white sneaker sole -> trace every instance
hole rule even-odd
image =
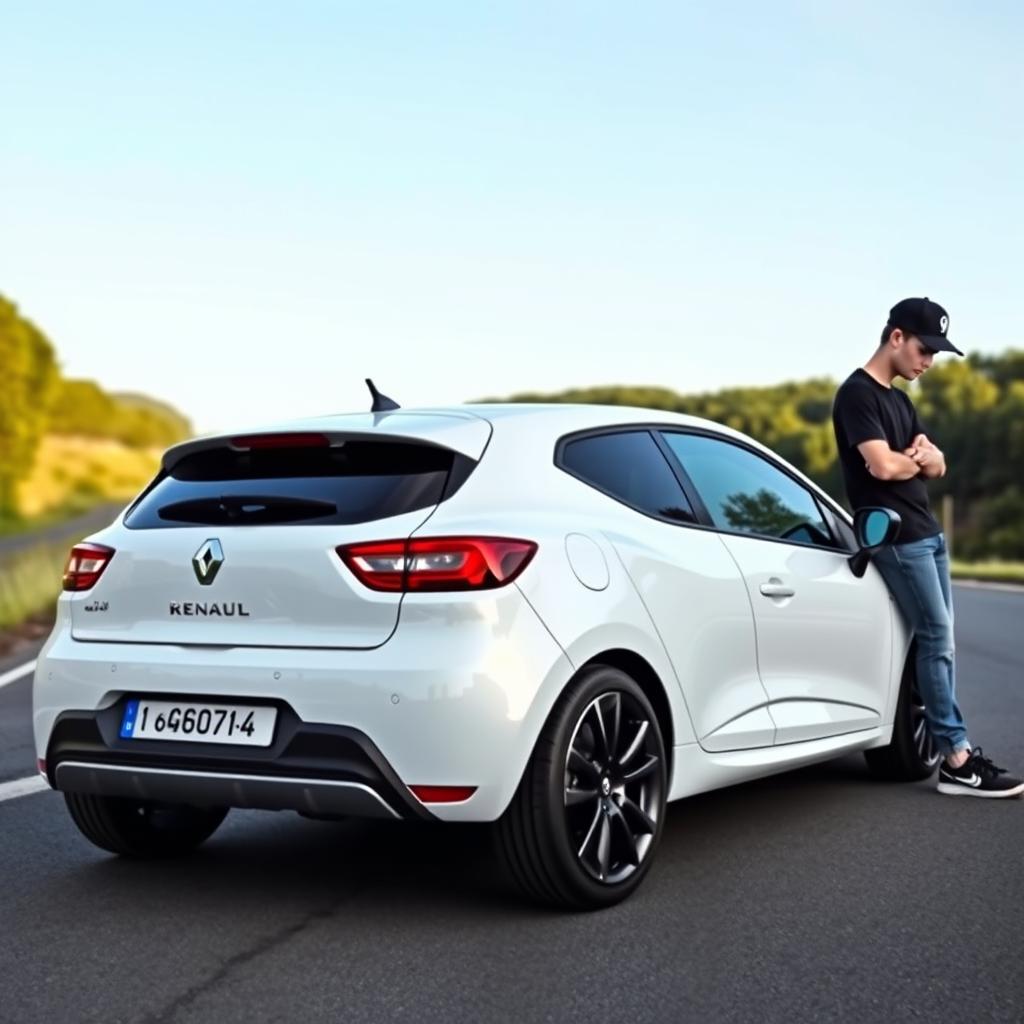
[[[942,794],[956,796],[967,796],[983,798],[1009,798],[1024,795],[1024,783],[1010,789],[996,791],[978,789],[955,783],[938,782],[937,791]]]

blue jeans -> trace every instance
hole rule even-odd
[[[916,638],[916,676],[918,692],[924,704],[930,731],[938,749],[945,755],[970,747],[963,717],[955,699],[954,622],[948,555],[944,535],[940,535],[880,549],[874,553],[873,559]]]

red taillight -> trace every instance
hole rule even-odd
[[[491,589],[508,584],[521,573],[537,550],[537,543],[516,539],[489,537],[439,537],[355,544],[339,547],[336,552],[362,583],[371,589],[385,591],[457,591]]]
[[[90,543],[82,543],[72,547],[63,577],[63,589],[67,591],[84,591],[90,589],[98,580],[115,553],[114,549],[102,545]]]
[[[470,798],[476,791],[476,786],[446,786],[412,785],[407,788],[423,803],[448,803],[461,802]]]
[[[315,433],[280,433],[282,434],[249,435],[232,438],[231,445],[238,449],[246,450],[292,448],[328,447],[330,443],[326,435]]]

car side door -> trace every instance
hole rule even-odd
[[[609,497],[609,514],[602,531],[614,548],[648,612],[677,674],[697,738],[705,749],[720,751],[772,746],[776,728],[766,708],[768,697],[757,671],[753,618],[744,582],[735,563],[715,533],[697,525],[697,518],[655,430],[641,427],[619,427],[570,436],[561,442],[555,458],[560,467]]]
[[[754,614],[760,677],[769,697],[769,709],[777,727],[776,744],[824,738],[879,727],[887,707],[892,675],[892,617],[888,592],[877,572],[855,577],[848,564],[849,552],[812,490],[779,463],[733,438],[704,432],[665,432],[662,436],[698,497],[698,503],[743,575]]]

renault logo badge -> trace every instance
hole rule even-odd
[[[215,579],[224,560],[223,550],[218,539],[208,539],[201,547],[192,559],[192,563],[198,582],[202,585],[211,585]]]

